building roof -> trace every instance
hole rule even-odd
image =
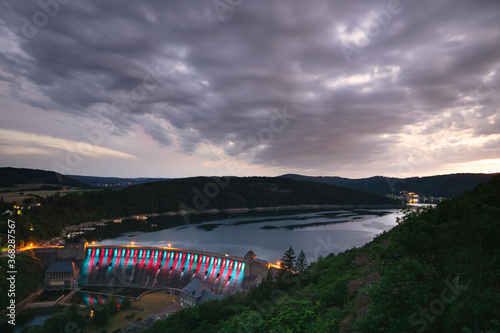
[[[254,258],[252,261],[253,262],[258,263],[263,265],[267,265],[266,266],[270,263],[269,262],[265,260],[259,259]]]
[[[79,245],[81,243],[88,243],[88,242],[83,236],[79,242],[78,241]]]
[[[197,299],[202,297],[204,291],[211,293],[212,293],[212,290],[200,280],[198,279],[193,279],[192,281],[181,290],[181,292],[194,298]]]
[[[255,258],[258,256],[251,250],[246,253],[244,257],[247,258]]]
[[[46,271],[46,273],[56,273],[69,272],[73,272],[77,269],[75,263],[71,262],[55,262],[50,265]]]
[[[215,293],[205,290],[203,290],[202,293],[199,303],[202,303],[211,300],[218,300],[223,298],[222,296],[214,294]]]

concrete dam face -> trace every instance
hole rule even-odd
[[[195,278],[199,279],[219,294],[228,295],[240,288],[244,278],[245,266],[244,258],[203,252],[165,248],[117,246],[88,246],[85,250],[85,257],[82,264],[80,281],[80,285],[105,286],[138,287],[151,289],[168,288],[182,288]]]

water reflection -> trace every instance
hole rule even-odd
[[[337,253],[356,246],[361,246],[371,240],[382,231],[391,229],[396,223],[396,218],[403,216],[399,209],[353,209],[351,210],[303,211],[295,212],[271,212],[249,213],[234,215],[222,214],[202,217],[198,216],[200,222],[196,224],[185,224],[174,221],[172,217],[154,217],[145,221],[127,220],[113,229],[112,235],[102,235],[102,239],[95,244],[116,245],[132,244],[150,246],[171,246],[181,248],[231,254],[242,256],[249,250],[253,250],[260,258],[275,262],[280,259],[284,251],[291,245],[296,251],[304,250],[310,261],[321,255],[326,255],[331,252]]]

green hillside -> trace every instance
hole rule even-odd
[[[500,177],[495,177],[491,181],[436,207],[408,212],[398,225],[361,248],[348,250],[337,255],[331,254],[315,261],[301,274],[282,273],[276,281],[269,279],[248,293],[229,297],[221,301],[211,301],[182,311],[154,324],[147,332],[403,332],[500,332],[500,248],[497,243],[500,238]]]

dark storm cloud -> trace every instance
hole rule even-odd
[[[266,165],[315,169],[318,165],[335,167],[371,162],[390,152],[400,141],[403,127],[421,122],[428,122],[424,130],[431,132],[451,126],[449,111],[457,108],[463,98],[474,93],[479,78],[496,71],[492,80],[500,81],[500,4],[496,1],[388,1],[247,1],[223,14],[223,21],[211,1],[102,1],[96,2],[73,0],[67,5],[59,5],[58,12],[31,37],[26,36],[26,18],[33,23],[33,15],[43,10],[36,2],[6,1],[2,9],[2,30],[11,42],[20,40],[18,48],[1,50],[0,64],[12,87],[21,86],[24,80],[36,84],[37,95],[19,97],[26,103],[43,109],[109,119],[115,126],[115,134],[124,134],[137,124],[158,143],[168,146],[175,142],[183,152],[192,153],[203,142],[224,148],[231,156],[254,150],[253,161]],[[354,34],[376,20],[373,15],[395,4],[399,10],[369,38],[369,43],[358,47],[347,62],[340,46]],[[476,106],[489,109],[482,122],[462,121],[460,126],[473,128],[476,134],[498,133],[498,100],[491,95],[476,100]],[[274,133],[271,142],[259,142],[259,133],[268,128],[275,111],[285,107],[294,117],[283,131]],[[492,123],[486,118],[493,115],[497,122]],[[464,119],[469,115],[458,113]]]

